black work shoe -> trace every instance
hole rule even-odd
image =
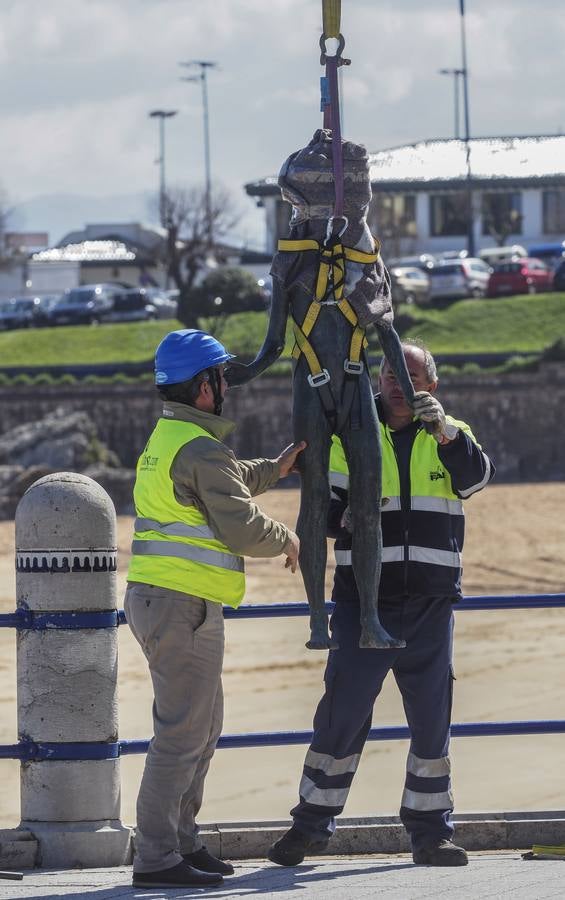
[[[314,838],[302,832],[294,824],[286,834],[271,846],[268,852],[268,859],[276,864],[284,866],[295,866],[301,863],[306,855],[315,855],[326,849],[329,839]]]
[[[214,887],[222,883],[222,876],[217,873],[208,873],[195,868],[184,861],[174,866],[160,871],[144,873],[134,871],[132,879],[132,886],[136,888],[173,888],[197,886],[202,887]]]
[[[468,864],[468,857],[466,851],[461,847],[456,846],[451,840],[444,839],[435,844],[426,846],[413,851],[413,862],[417,865],[440,866],[450,867],[459,866],[463,866]]]
[[[208,851],[205,846],[190,854],[183,854],[183,860],[190,865],[204,872],[221,874],[223,876],[234,875],[234,867],[229,863],[227,863],[214,856]]]

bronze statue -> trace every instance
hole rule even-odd
[[[324,597],[324,579],[327,553],[326,525],[330,496],[328,469],[332,433],[341,436],[348,464],[352,538],[352,563],[361,601],[361,647],[374,648],[402,647],[405,643],[390,636],[378,620],[377,599],[382,551],[380,524],[381,484],[380,434],[365,350],[365,328],[374,324],[384,353],[408,401],[415,396],[398,336],[394,328],[389,276],[366,221],[371,192],[367,151],[363,146],[342,141],[344,201],[343,216],[333,218],[334,185],[331,131],[317,130],[308,146],[291,155],[281,169],[279,180],[283,198],[292,204],[289,239],[282,241],[272,263],[273,293],[268,331],[260,352],[250,365],[229,367],[228,382],[235,387],[259,375],[279,357],[284,347],[287,322],[290,313],[295,335],[293,389],[293,417],[294,439],[307,441],[307,448],[300,454],[301,500],[297,529],[301,544],[299,561],[309,603],[311,635],[306,646],[315,650],[335,647],[328,634]]]

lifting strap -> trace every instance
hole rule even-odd
[[[344,183],[339,96],[338,69],[341,65],[347,65],[351,62],[341,56],[346,42],[340,32],[341,8],[341,0],[322,0],[322,34],[320,40],[321,56],[320,61],[326,68],[326,75],[321,81],[321,106],[323,114],[323,127],[332,131],[332,157],[335,197],[333,219],[344,219]]]
[[[292,240],[286,239],[278,241],[278,250],[284,252],[316,252],[320,258],[316,282],[315,297],[310,304],[302,322],[298,323],[293,316],[292,322],[295,340],[292,355],[296,361],[303,354],[310,371],[308,378],[309,385],[318,390],[323,409],[334,432],[339,434],[346,423],[351,411],[358,383],[358,376],[364,371],[364,362],[360,359],[367,344],[365,330],[359,326],[356,314],[344,294],[346,260],[367,264],[377,262],[380,246],[377,240],[376,252],[368,253],[343,246],[336,238],[332,244],[321,244],[314,239]],[[352,327],[348,359],[344,360],[345,377],[339,412],[330,385],[330,376],[328,370],[322,366],[313,346],[310,337],[322,308],[334,304]],[[357,414],[351,424],[353,428],[360,428]]]

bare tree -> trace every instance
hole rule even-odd
[[[8,205],[7,196],[1,187],[0,189],[0,268],[7,268],[13,263],[14,255],[6,245],[6,233],[8,222],[12,212]]]
[[[238,223],[240,215],[229,192],[223,188],[214,191],[211,199],[210,224],[208,220],[205,190],[198,188],[188,189],[176,187],[166,192],[163,207],[163,217],[166,234],[166,243],[164,248],[165,262],[169,276],[179,291],[179,318],[186,327],[197,327],[198,316],[205,313],[198,308],[198,295],[191,296],[198,279],[199,274],[204,269],[210,256],[217,259],[221,252],[220,242]],[[213,237],[210,243],[209,234]]]
[[[512,234],[516,234],[520,232],[523,216],[512,204],[512,194],[492,192],[483,194],[483,216],[484,226],[488,233],[496,242],[497,246],[504,246],[507,238]]]

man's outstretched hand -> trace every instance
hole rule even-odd
[[[280,477],[284,478],[292,472],[298,472],[296,461],[299,454],[301,452],[305,449],[307,445],[305,441],[300,441],[292,444],[285,448],[276,460],[280,467]]]

